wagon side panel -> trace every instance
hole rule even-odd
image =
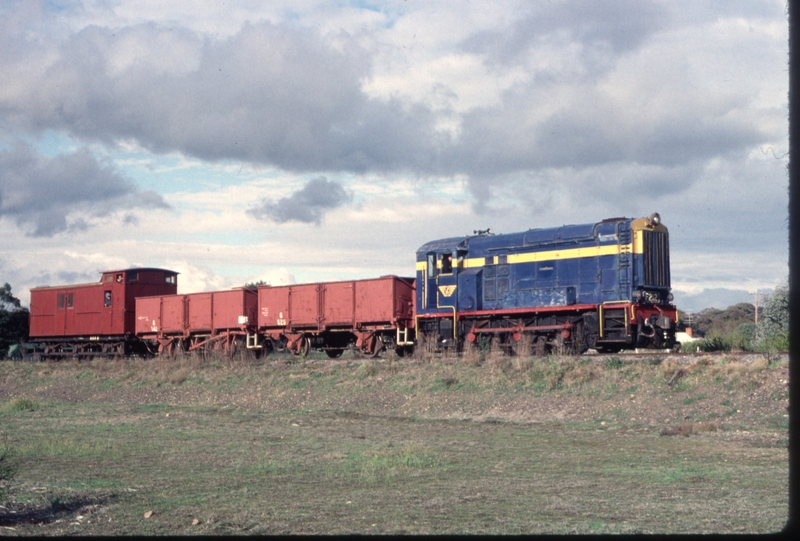
[[[336,282],[321,285],[322,320],[326,327],[343,328],[352,328],[355,321],[355,304],[354,294],[355,282],[349,281],[347,282]]]
[[[196,293],[187,295],[186,306],[187,313],[188,331],[191,333],[204,332],[210,332],[213,328],[213,316],[212,303],[213,297],[211,293]]]
[[[271,329],[282,328],[286,326],[289,315],[289,298],[290,286],[283,287],[267,287],[258,289],[258,327]]]

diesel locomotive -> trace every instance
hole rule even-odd
[[[166,269],[136,268],[104,272],[99,283],[31,289],[30,336],[37,358],[50,358],[134,355],[171,355],[179,351],[249,352],[257,356],[280,350],[303,356],[313,349],[324,351],[333,359],[348,349],[374,356],[390,349],[403,356],[419,346],[454,350],[496,344],[510,353],[527,351],[540,355],[548,351],[579,353],[591,348],[608,353],[627,348],[670,348],[674,346],[677,315],[670,291],[668,231],[657,213],[643,219],[611,218],[600,222],[496,235],[487,230],[468,236],[443,239],[426,243],[416,253],[416,277],[383,276],[375,279],[250,288],[177,295],[177,273]]]
[[[488,231],[472,236],[442,239],[425,244],[417,252],[416,264],[417,296],[416,327],[418,340],[458,349],[464,343],[477,345],[491,340],[512,351],[522,343],[529,345],[535,353],[542,354],[546,349],[580,353],[591,347],[605,353],[635,347],[670,348],[674,345],[677,310],[671,303],[668,230],[655,212],[650,217],[637,219],[613,218],[594,223],[530,230],[518,233],[493,235]]]

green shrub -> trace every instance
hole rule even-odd
[[[9,490],[9,486],[17,470],[16,463],[15,465],[12,449],[6,444],[1,446],[0,447],[0,502],[3,502]]]
[[[723,336],[711,336],[703,340],[701,347],[701,351],[708,352],[730,352],[733,348],[730,338]]]
[[[37,401],[24,398],[17,398],[0,407],[0,412],[12,412],[31,411],[35,411],[39,409],[40,405]]]
[[[618,357],[614,356],[606,359],[605,363],[605,367],[609,369],[617,369],[621,368],[624,364],[622,360]]]

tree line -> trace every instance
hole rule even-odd
[[[715,308],[707,308],[696,313],[688,314],[679,310],[679,320],[678,331],[685,331],[687,327],[691,327],[693,336],[699,339],[692,347],[699,347],[701,351],[789,351],[789,293],[788,284],[782,284],[776,288],[772,295],[766,297],[758,310],[758,315],[756,319],[756,307],[749,303],[739,303],[722,310]]]
[[[9,351],[11,346],[20,343],[28,338],[29,312],[27,308],[22,307],[21,302],[12,294],[11,287],[7,282],[0,289],[0,358],[5,357]]]

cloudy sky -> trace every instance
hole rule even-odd
[[[390,1],[245,0],[168,2],[156,0],[2,0],[0,10],[0,277],[25,304],[32,286],[97,281],[102,270],[154,265],[180,271],[179,292],[221,289],[261,279],[273,284],[414,274],[414,251],[427,241],[488,228],[497,233],[660,213],[670,232],[673,287],[678,305],[693,311],[714,303],[730,304],[785,281],[788,274],[788,55],[787,5],[780,1],[723,2],[698,0]]]

